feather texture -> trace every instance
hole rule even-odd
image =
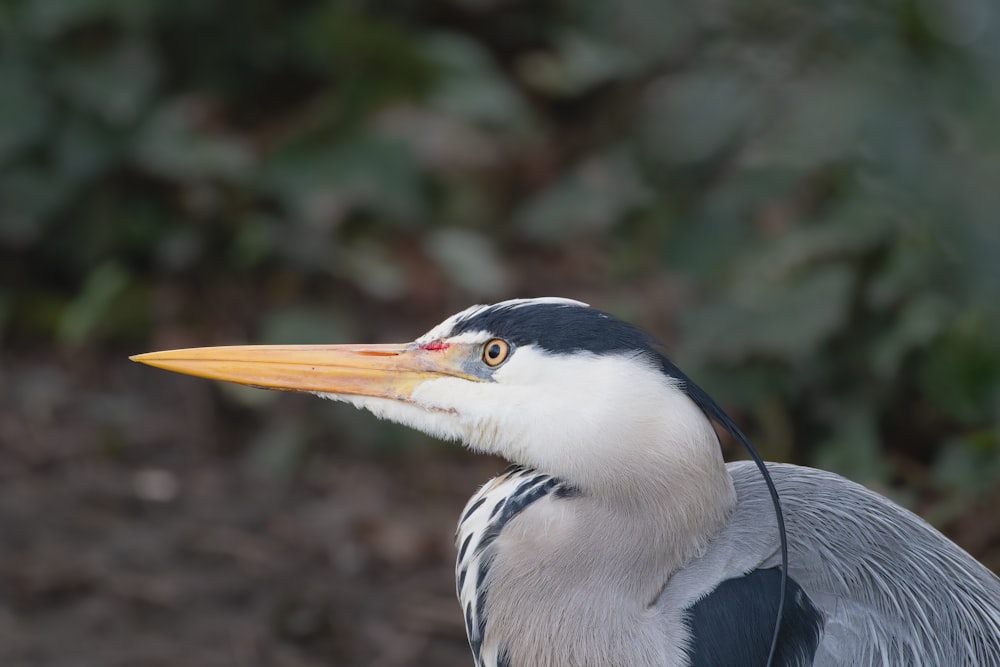
[[[834,474],[791,465],[768,464],[785,505],[792,579],[809,601],[809,606],[791,604],[785,614],[820,614],[804,626],[785,616],[790,628],[819,631],[819,641],[810,648],[812,662],[804,662],[802,652],[789,652],[787,664],[821,667],[875,666],[1000,667],[1000,579],[921,519],[883,497]],[[576,502],[578,491],[545,474],[516,465],[484,486],[468,505],[458,529],[458,594],[466,616],[477,667],[553,665],[646,665],[650,645],[619,645],[614,655],[587,645],[595,638],[583,626],[573,627],[572,614],[562,616],[547,609],[533,609],[532,622],[566,651],[566,660],[542,656],[531,662],[507,662],[511,645],[525,638],[504,633],[502,624],[491,627],[490,608],[504,605],[496,599],[490,565],[510,535],[504,535],[516,518],[516,531],[546,530],[534,522],[550,519],[553,506],[566,516],[586,507]],[[709,543],[704,553],[670,575],[647,612],[662,636],[654,646],[666,666],[692,664],[694,635],[690,623],[699,619],[690,612],[725,584],[748,573],[769,571],[777,566],[777,534],[769,496],[757,469],[748,462],[728,464],[739,499],[728,523]],[[596,607],[606,605],[609,616],[621,615],[614,599],[588,591],[587,577],[562,582],[576,591],[568,594]],[[720,627],[716,618],[710,633],[713,642],[742,641],[747,635],[744,627]],[[771,615],[744,616],[741,609],[726,617],[730,623],[771,625]],[[568,658],[573,647],[588,647],[578,654],[603,656],[588,663]]]

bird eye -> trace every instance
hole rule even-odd
[[[501,339],[492,339],[485,344],[483,351],[483,361],[489,366],[494,367],[498,366],[506,360],[510,352],[510,347],[508,343]]]

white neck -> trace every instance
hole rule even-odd
[[[617,665],[637,667],[683,664],[686,632],[681,618],[665,618],[652,606],[671,575],[703,552],[709,540],[723,528],[735,505],[734,486],[719,452],[716,436],[708,427],[702,447],[703,459],[691,469],[649,469],[627,498],[594,490],[569,498],[547,497],[531,505],[509,522],[497,540],[488,580],[484,657],[506,648],[512,665]],[[673,443],[661,442],[660,448],[670,448]]]

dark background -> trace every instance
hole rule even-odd
[[[675,361],[723,403],[768,458],[834,469],[915,509],[995,570],[1000,569],[1000,276],[1000,11],[991,0],[700,1],[548,2],[493,0],[326,2],[318,0],[6,0],[0,7],[0,661],[4,666],[227,665],[469,665],[452,581],[452,527],[467,496],[504,465],[313,398],[223,386],[131,364],[126,355],[156,349],[237,342],[406,342],[461,307],[513,296],[559,295],[578,298],[643,326],[667,342]]]

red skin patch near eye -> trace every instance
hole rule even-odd
[[[424,345],[423,349],[430,351],[443,351],[448,349],[450,345],[440,340],[435,340]]]

